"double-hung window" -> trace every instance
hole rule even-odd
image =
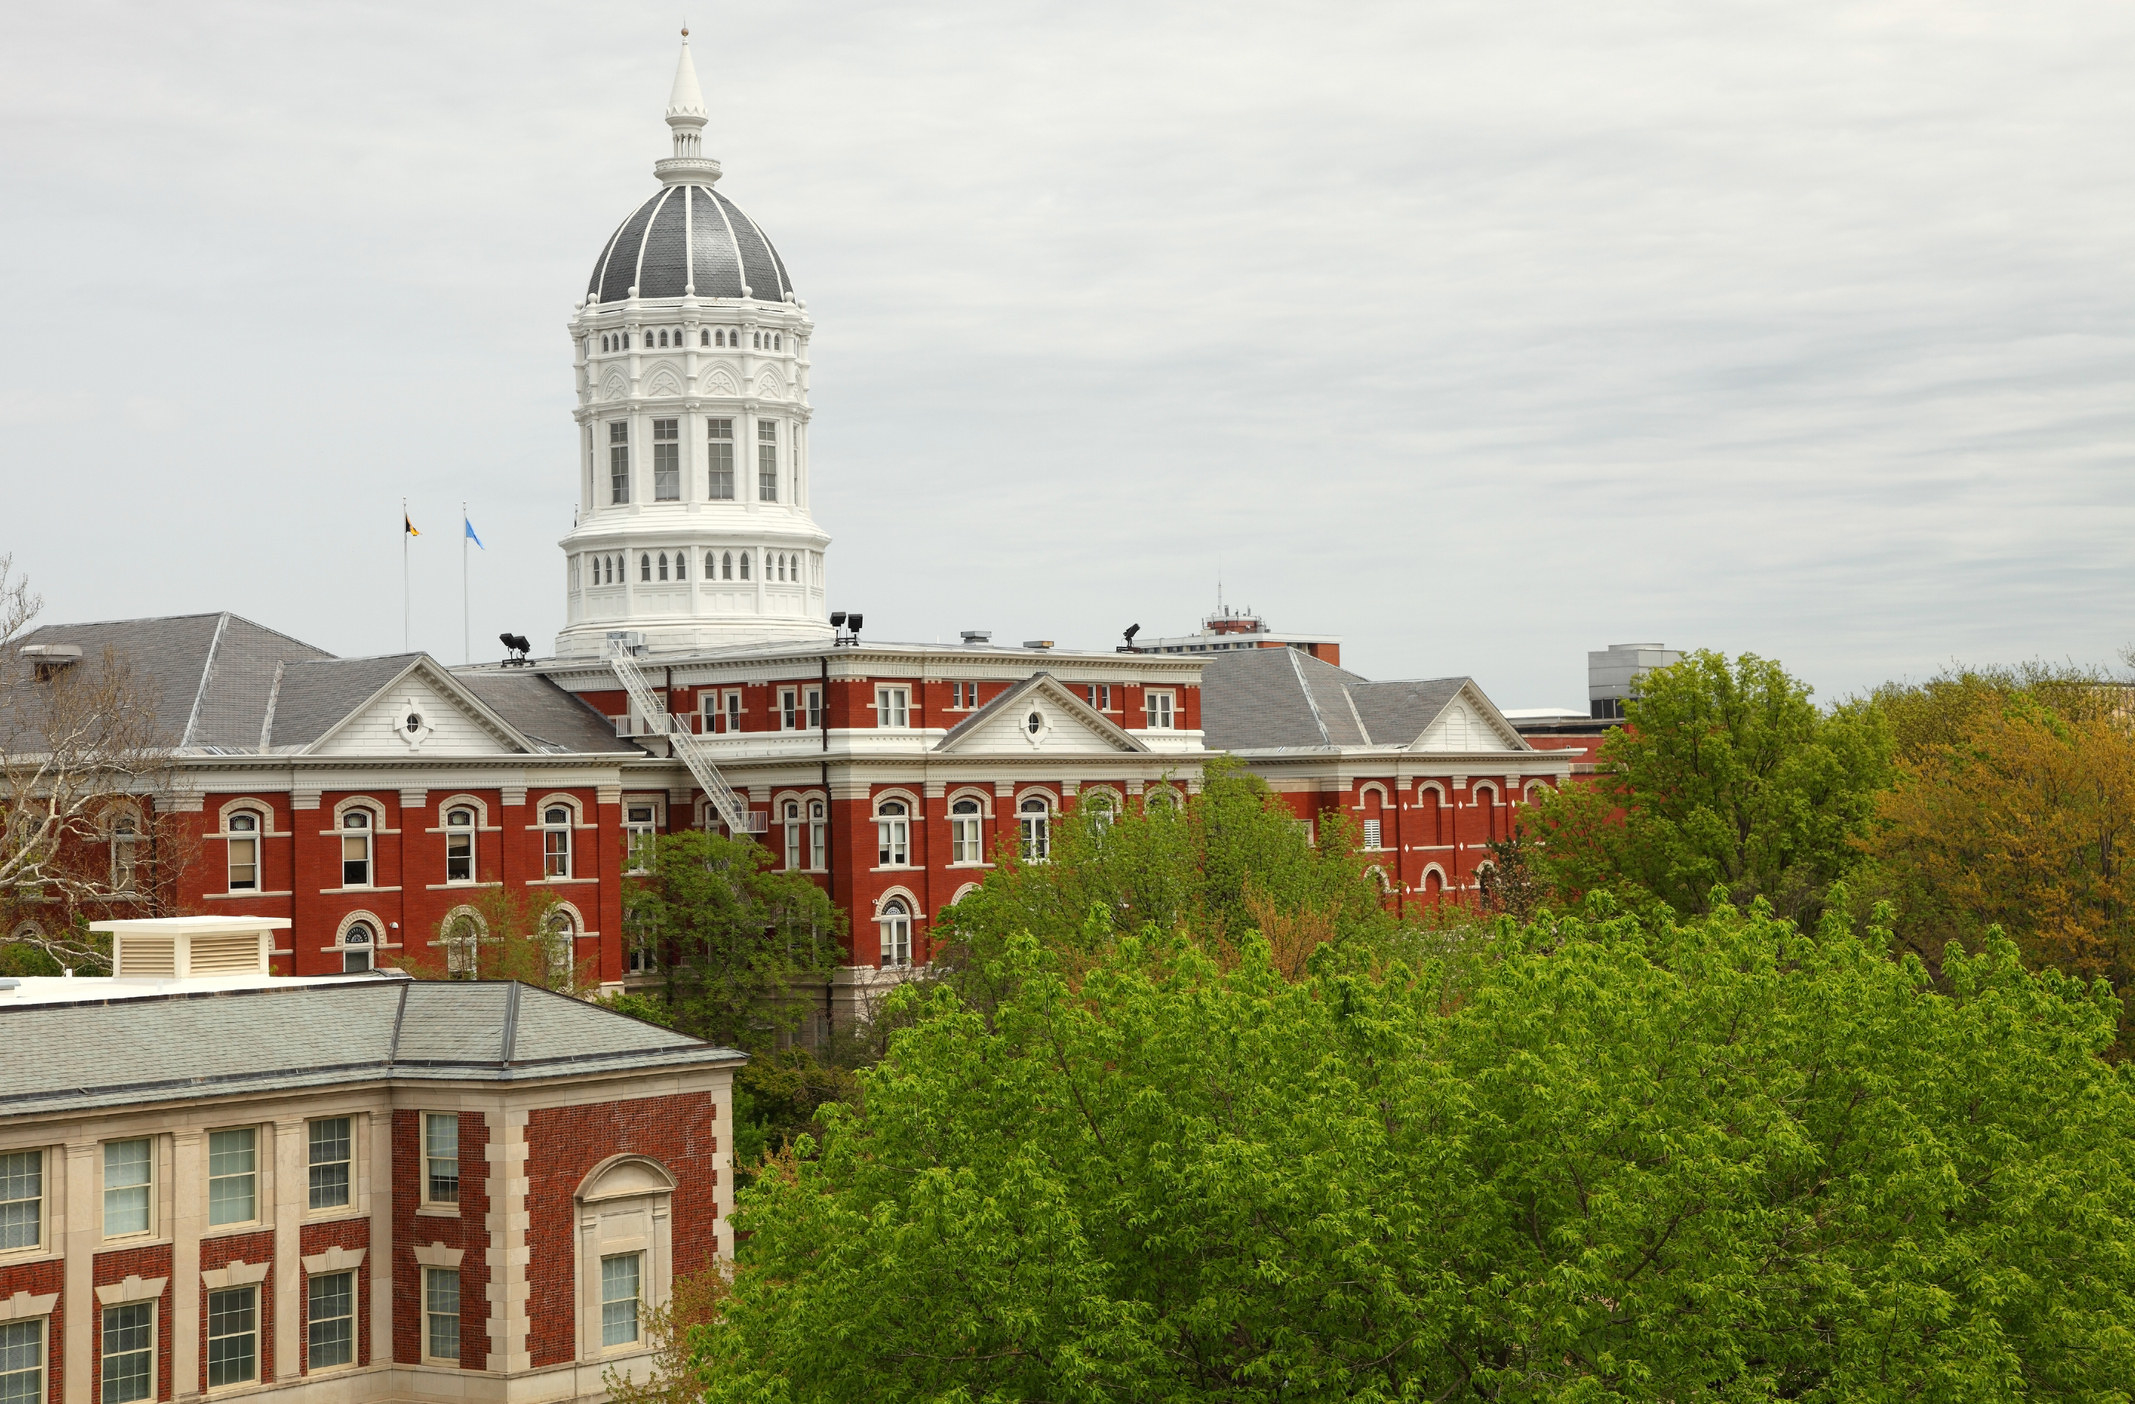
[[[603,1348],[635,1344],[640,1338],[640,1307],[642,1279],[642,1254],[631,1253],[601,1257],[601,1327]]]
[[[39,1248],[43,1244],[44,1202],[43,1150],[30,1150],[0,1154],[0,1252]]]
[[[827,866],[828,831],[825,802],[819,800],[809,802],[810,868],[814,870],[824,870]]]
[[[47,1396],[45,1377],[46,1333],[48,1317],[0,1322],[0,1400],[10,1404],[40,1404]]]
[[[312,1275],[308,1282],[306,1362],[312,1371],[353,1364],[355,1337],[355,1285],[352,1271]]]
[[[779,501],[778,424],[776,420],[759,420],[757,424],[759,456],[758,462],[759,472],[758,499],[765,502]]]
[[[258,1128],[245,1127],[211,1131],[209,1135],[208,1175],[209,1221],[210,1226],[252,1222],[258,1218]]]
[[[257,1286],[246,1286],[209,1292],[207,1304],[207,1381],[209,1389],[255,1381],[258,1371],[258,1333]]]
[[[654,494],[656,501],[676,501],[680,499],[679,421],[675,419],[656,419],[652,421]]]
[[[612,504],[627,504],[630,500],[629,430],[627,421],[619,421],[609,423],[609,465]]]
[[[544,808],[542,825],[545,877],[553,879],[569,878],[571,874],[572,811],[567,806],[555,805]]]
[[[1088,685],[1087,694],[1091,706],[1100,711],[1109,711],[1112,707],[1112,689],[1110,685]]]
[[[876,691],[877,727],[888,727],[903,728],[909,725],[909,689],[904,687],[881,687]]]
[[[362,809],[351,809],[344,812],[341,822],[342,887],[366,887],[372,884],[372,832],[370,811]]]
[[[343,1117],[314,1120],[308,1123],[308,1208],[315,1210],[344,1207],[351,1203],[352,1140],[350,1118]]]
[[[460,1199],[459,1118],[454,1113],[424,1113],[423,1119],[424,1188],[423,1203],[436,1205],[457,1205]]]
[[[146,1234],[153,1230],[153,1141],[147,1137],[103,1143],[103,1237],[110,1238]]]
[[[1034,796],[1023,800],[1018,804],[1018,819],[1022,857],[1025,862],[1039,863],[1048,861],[1050,854],[1050,827],[1051,807],[1046,799]]]
[[[648,870],[653,856],[653,845],[658,829],[658,813],[656,805],[648,802],[628,804],[625,810],[625,840],[626,872],[642,873]]]
[[[800,803],[790,800],[783,803],[782,810],[784,831],[785,865],[786,870],[800,870],[803,866],[805,832]]]
[[[155,1382],[154,1321],[155,1303],[142,1301],[104,1307],[101,1314],[101,1359],[99,1404],[128,1404],[153,1398]]]
[[[779,691],[779,705],[782,728],[789,731],[798,729],[800,725],[800,713],[797,690],[793,688],[784,688]]]
[[[258,891],[259,829],[258,816],[250,811],[230,814],[226,822],[227,870],[227,889],[232,892]]]
[[[735,496],[734,427],[732,418],[712,418],[707,420],[708,473],[708,498],[712,500],[733,500]]]
[[[458,1361],[461,1353],[460,1332],[460,1275],[456,1268],[425,1267],[424,1275],[425,1356],[442,1361]]]
[[[983,862],[983,823],[981,802],[972,798],[961,798],[952,802],[950,817],[951,841],[951,863],[956,864],[977,864]]]
[[[1175,695],[1170,691],[1151,690],[1145,693],[1145,705],[1146,725],[1148,729],[1173,729]]]
[[[911,961],[911,931],[912,923],[910,909],[902,897],[892,897],[884,906],[878,920],[880,939],[880,962],[885,967],[907,967]]]
[[[909,864],[909,818],[905,802],[892,800],[883,802],[877,810],[878,844],[878,865],[886,867],[903,867]]]
[[[448,883],[473,883],[477,877],[476,856],[477,812],[471,808],[460,807],[449,810],[445,815],[446,879]]]
[[[806,726],[811,730],[821,729],[823,723],[822,694],[820,688],[807,688],[805,692]]]
[[[739,733],[742,729],[742,693],[738,690],[729,690],[723,694],[724,708],[724,722],[722,730],[729,733]]]
[[[112,821],[110,829],[111,889],[114,893],[130,894],[136,891],[137,858],[140,832],[137,820],[131,814],[122,814]]]

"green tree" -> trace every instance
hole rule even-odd
[[[1681,913],[1705,912],[1716,890],[1738,905],[1762,896],[1784,915],[1814,919],[1826,891],[1859,860],[1855,844],[1872,823],[1878,794],[1890,781],[1890,741],[1882,713],[1860,701],[1822,712],[1811,702],[1811,690],[1776,663],[1747,654],[1733,660],[1702,650],[1646,676],[1627,708],[1627,722],[1603,742],[1594,784],[1567,786],[1533,808],[1525,826],[1541,845],[1543,873],[1569,901],[1595,890],[1614,889],[1635,903],[1660,900]]]
[[[599,986],[598,956],[577,957],[571,944],[575,929],[558,898],[550,893],[493,887],[478,890],[466,910],[456,910],[441,920],[428,947],[403,950],[398,965],[416,979],[515,981],[579,997],[587,996]]]
[[[985,1019],[944,986],[900,996],[922,1006],[864,1082],[865,1110],[827,1111],[821,1143],[801,1141],[743,1194],[736,1225],[749,1235],[719,1317],[690,1332],[696,1383],[711,1404],[892,1401],[1749,1400],[1887,1401],[2124,1400],[2135,1373],[2135,1087],[2094,1055],[2113,1033],[2110,1000],[2055,973],[2028,975],[2006,943],[1949,961],[1949,994],[1855,935],[1841,909],[1811,938],[1766,913],[1723,910],[1680,926],[1613,916],[1600,898],[1588,917],[1526,933],[1448,1010],[1430,973],[1395,966],[1374,977],[1341,948],[1321,948],[1303,979],[1287,981],[1257,940],[1230,969],[1187,940],[1125,940],[1076,973],[1028,938],[1001,952],[1013,992]]]
[[[626,893],[626,920],[632,939],[654,954],[659,974],[656,987],[672,1015],[672,1026],[709,1041],[753,1051],[769,1047],[799,1025],[810,1006],[810,988],[843,961],[844,918],[826,894],[804,875],[774,870],[771,851],[755,841],[694,830],[659,836],[637,851],[645,875]]]

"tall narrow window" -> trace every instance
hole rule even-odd
[[[1023,800],[1017,805],[1022,857],[1027,862],[1037,863],[1049,861],[1050,853],[1050,806],[1047,800],[1041,797],[1034,796]]]
[[[651,557],[649,553],[641,553],[640,568],[640,582],[650,582],[652,578],[652,570]]]
[[[757,425],[759,452],[759,500],[775,503],[778,499],[778,425],[776,420],[759,420]]]
[[[893,897],[884,906],[878,919],[881,947],[881,964],[886,967],[902,967],[911,964],[911,918],[910,909],[903,899]]]
[[[675,580],[680,581],[687,580],[687,553],[678,551],[674,557]]]
[[[901,687],[882,687],[877,690],[877,726],[903,728],[909,724],[909,689]]]
[[[472,914],[463,914],[454,920],[444,933],[443,939],[446,951],[447,977],[453,979],[470,980],[478,978],[480,940],[482,927]]]
[[[1093,831],[1100,834],[1109,829],[1116,819],[1118,810],[1117,803],[1111,791],[1103,789],[1084,791],[1081,803],[1086,811]]]
[[[976,864],[983,861],[982,821],[982,805],[977,799],[961,798],[952,803],[950,816],[951,838],[951,862],[955,864]]]
[[[1382,821],[1377,818],[1362,820],[1362,847],[1368,850],[1376,850],[1381,848]]]
[[[742,729],[742,694],[740,690],[729,690],[724,694],[725,712],[725,721],[724,730],[730,733],[739,733]]]
[[[739,579],[746,581],[751,579],[751,564],[753,552],[745,549],[739,553]]]
[[[0,1400],[10,1404],[40,1404],[48,1396],[45,1382],[46,1316],[0,1323]]]
[[[735,578],[733,552],[725,552],[722,559],[721,579],[731,580]]]
[[[810,688],[805,690],[806,713],[806,726],[812,730],[818,729],[823,725],[822,696],[820,688]]]
[[[827,866],[828,829],[825,802],[817,800],[809,803],[810,869],[823,871]]]
[[[549,878],[569,878],[572,874],[571,850],[572,846],[572,811],[567,807],[558,805],[545,808],[543,816],[543,831],[545,876]]]
[[[136,891],[136,859],[139,836],[138,822],[132,814],[121,814],[113,819],[110,829],[111,886],[114,893],[132,893]]]
[[[647,871],[653,859],[653,845],[657,835],[657,806],[651,803],[633,803],[625,807],[625,840],[626,870],[632,873],[641,873]]]
[[[355,1302],[354,1273],[344,1272],[314,1275],[308,1281],[306,1361],[309,1370],[318,1370],[353,1363],[355,1336]]]
[[[38,1247],[42,1244],[43,1210],[43,1153],[40,1149],[0,1154],[0,1252]]]
[[[603,1256],[601,1260],[601,1327],[603,1348],[637,1343],[640,1333],[641,1253]]]
[[[209,1294],[207,1331],[209,1388],[248,1383],[257,1377],[258,1346],[256,1286],[216,1290]]]
[[[707,423],[708,473],[708,498],[715,500],[733,500],[735,495],[734,432],[732,418],[709,418]]]
[[[367,923],[358,921],[350,924],[341,937],[344,973],[361,972],[372,968],[372,953],[376,943],[375,933]]]
[[[147,1137],[104,1143],[103,1234],[108,1238],[149,1233],[153,1226],[153,1142]]]
[[[341,823],[342,883],[343,887],[365,887],[371,885],[372,836],[370,811],[362,809],[352,809],[344,812]]]
[[[460,1281],[458,1269],[427,1266],[424,1271],[425,1355],[434,1360],[457,1361],[461,1356]]]
[[[609,424],[609,463],[612,504],[627,504],[630,500],[629,434],[627,421],[614,421]]]
[[[792,688],[784,688],[779,691],[779,706],[782,729],[789,730],[797,730],[800,724],[799,720],[798,691]]]
[[[209,1132],[208,1205],[210,1226],[250,1222],[258,1218],[257,1128],[245,1127]]]
[[[460,1199],[459,1120],[455,1113],[423,1113],[423,1146],[425,1173],[423,1199],[425,1203],[446,1205],[457,1204]]]
[[[663,582],[669,580],[669,558],[667,553],[663,551],[657,556],[657,579]]]
[[[652,421],[655,501],[674,501],[680,498],[679,420],[674,419],[656,419]]]
[[[348,1206],[351,1199],[351,1119],[343,1117],[314,1120],[308,1123],[308,1179],[309,1209],[318,1210]]]
[[[124,1404],[151,1399],[154,1393],[154,1303],[143,1301],[103,1308],[101,1326],[100,1404]]]
[[[797,870],[803,867],[804,842],[805,833],[800,804],[796,801],[786,801],[783,806],[783,817],[785,841],[785,867],[789,870]]]
[[[909,822],[907,806],[903,802],[891,800],[881,804],[877,812],[878,842],[878,866],[907,867],[909,859]]]
[[[238,811],[227,818],[227,860],[228,890],[233,892],[258,890],[259,826],[257,814]]]
[[[471,883],[476,881],[476,852],[477,814],[473,808],[457,807],[447,811],[444,824],[446,848],[446,878],[448,883]]]

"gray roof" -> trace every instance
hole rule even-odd
[[[603,248],[586,290],[603,303],[621,302],[633,295],[649,299],[682,298],[692,287],[699,298],[753,298],[760,301],[783,302],[793,290],[781,260],[762,230],[730,201],[704,184],[679,184],[666,187],[649,198],[622,223]]]
[[[1212,653],[1202,675],[1202,724],[1209,748],[1228,751],[1413,745],[1472,680],[1464,676],[1437,679],[1372,681],[1290,647]]]
[[[296,751],[317,742],[426,655],[416,653],[345,659],[230,613],[41,626],[21,638],[19,644],[75,644],[89,667],[107,652],[125,661],[158,719],[166,744],[191,753],[239,754]],[[614,723],[546,677],[527,670],[447,675],[542,752],[636,754],[640,748],[614,735]]]
[[[380,974],[301,984],[0,1008],[0,1034],[13,1054],[0,1062],[0,1117],[32,1116],[197,1097],[383,1081],[469,1081],[511,1083],[664,1067],[738,1065],[746,1056],[553,992],[513,982],[428,982]]]

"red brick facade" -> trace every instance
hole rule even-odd
[[[46,1362],[46,1397],[49,1404],[64,1404],[63,1342],[65,1334],[64,1261],[55,1260],[0,1269],[0,1300],[6,1300],[18,1292],[26,1292],[36,1296],[59,1294],[60,1300],[55,1302],[49,1316],[45,1346]]]
[[[717,1160],[719,1149],[716,1102],[706,1094],[687,1094],[532,1111],[527,1128],[529,1348],[535,1368],[569,1361],[577,1355],[576,1194],[588,1173],[601,1162],[619,1154],[638,1154],[658,1163],[691,1192],[675,1194],[672,1205],[672,1264],[677,1278],[703,1271],[718,1253]]]
[[[365,1218],[351,1218],[325,1223],[304,1224],[300,1230],[300,1257],[313,1257],[336,1247],[348,1250],[368,1250],[370,1238],[370,1221]],[[364,1265],[353,1272],[355,1323],[354,1365],[362,1366],[372,1362],[370,1311],[371,1293],[368,1254]],[[298,1336],[305,1354],[299,1373],[310,1374],[309,1333],[310,1273],[304,1272],[298,1296]]]
[[[274,1256],[274,1234],[271,1230],[202,1240],[200,1244],[200,1268],[203,1273],[223,1269],[233,1263],[270,1264],[268,1272],[255,1286],[255,1300],[259,1382],[275,1380],[274,1325],[275,1278],[271,1266]],[[207,1390],[209,1317],[205,1306],[210,1289],[203,1288],[199,1330],[199,1391]]]
[[[424,1165],[421,1111],[397,1110],[393,1113],[393,1241],[402,1247],[392,1262],[394,1339],[393,1360],[413,1365],[423,1362],[425,1324],[422,1265],[414,1258],[414,1247],[435,1244],[461,1249],[461,1369],[481,1370],[487,1367],[490,1321],[488,1248],[488,1125],[482,1113],[459,1112],[459,1213],[422,1212]]]
[[[146,1279],[164,1278],[165,1286],[156,1303],[156,1364],[157,1400],[172,1399],[172,1248],[166,1244],[95,1254],[91,1278],[95,1288],[120,1283],[130,1276]],[[102,1398],[102,1351],[100,1343],[91,1353],[91,1398]]]

